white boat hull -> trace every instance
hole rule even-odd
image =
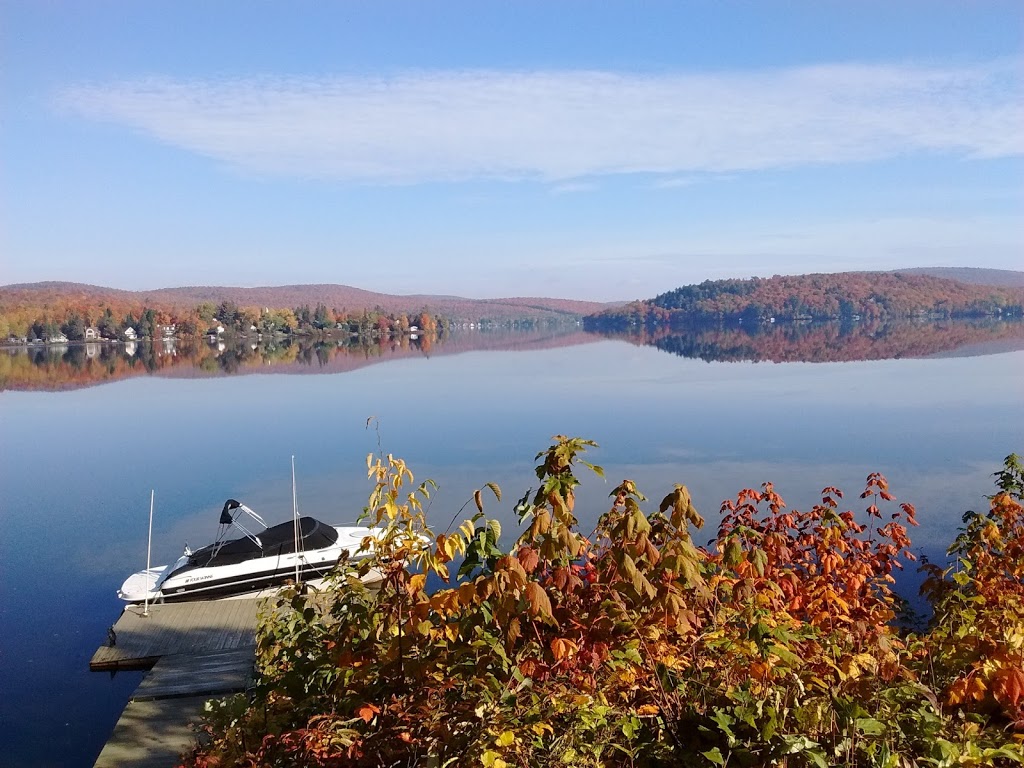
[[[246,559],[241,562],[201,567],[190,565],[190,557],[184,554],[173,566],[161,566],[137,572],[128,577],[118,591],[118,596],[129,603],[186,601],[220,599],[243,596],[249,597],[278,590],[296,580],[296,573],[301,583],[322,581],[338,562],[343,552],[357,558],[367,555],[359,552],[363,539],[372,532],[367,529],[356,527],[334,527],[338,534],[337,541],[331,546],[315,550]],[[379,581],[379,575],[368,574],[366,582]]]

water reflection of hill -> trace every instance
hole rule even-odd
[[[708,361],[833,362],[950,356],[982,355],[1024,349],[1024,322],[983,320],[979,321],[945,321],[941,322],[770,324],[697,327],[685,330],[667,328],[633,333],[610,335],[640,345],[649,345],[676,355]]]
[[[313,373],[341,373],[392,360],[454,354],[480,350],[510,351],[561,347],[597,341],[598,337],[575,330],[556,329],[528,331],[501,330],[452,333],[441,337],[409,336],[366,344],[351,340],[286,339],[263,343],[245,341],[210,345],[204,341],[160,343],[41,345],[0,349],[0,390],[43,391],[71,390],[144,375],[190,378],[260,373],[306,374]]]
[[[352,341],[295,339],[270,342],[211,345],[204,341],[164,343],[48,345],[0,349],[0,390],[55,391],[76,389],[147,375],[181,378],[196,378],[248,374],[305,374],[342,373],[389,361],[486,350],[509,351],[554,348],[589,343],[607,337],[655,347],[676,355],[710,361],[832,362],[864,360],[985,355],[1024,349],[1024,323],[989,320],[922,323],[787,324],[669,329],[600,336],[575,330],[461,332],[439,337],[406,337],[367,344]]]

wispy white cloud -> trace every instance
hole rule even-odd
[[[701,182],[705,177],[694,175],[688,175],[684,176],[673,176],[658,180],[652,185],[656,188],[663,189],[667,189],[687,187],[695,185]]]
[[[382,183],[496,179],[553,181],[625,173],[683,174],[724,173],[805,165],[867,161],[926,151],[972,158],[1002,157],[1024,153],[1024,106],[1019,61],[1003,60],[961,67],[844,64],[745,72],[652,75],[586,71],[499,72],[495,71],[453,71],[409,73],[391,77],[281,78],[194,81],[159,79],[76,85],[59,93],[58,103],[83,117],[124,125],[168,144],[260,174],[310,176]]]
[[[671,189],[688,187],[713,181],[721,181],[735,178],[735,174],[697,174],[675,175],[659,178],[653,182],[652,187],[656,189]]]
[[[587,182],[581,181],[579,182],[563,182],[554,186],[550,189],[551,194],[560,195],[592,191],[597,189],[598,185],[593,182]]]

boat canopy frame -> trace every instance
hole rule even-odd
[[[245,505],[233,499],[229,499],[222,509],[218,533],[215,542],[194,552],[187,552],[187,563],[175,571],[176,573],[198,567],[230,564],[267,556],[278,556],[331,546],[338,541],[338,532],[335,527],[308,516],[302,516],[296,521],[285,522],[271,527],[256,513]],[[259,534],[252,531],[239,519],[245,513],[264,528]],[[240,538],[227,538],[229,532],[235,527],[244,535]],[[296,550],[296,538],[293,533],[298,533]]]

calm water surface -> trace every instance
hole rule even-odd
[[[89,673],[88,660],[121,610],[114,591],[128,572],[144,566],[150,489],[155,490],[154,563],[174,559],[186,541],[195,546],[209,542],[224,498],[239,498],[274,523],[288,519],[291,507],[290,457],[295,455],[300,511],[334,522],[352,521],[366,500],[365,455],[377,449],[378,433],[365,425],[376,416],[382,449],[407,459],[419,479],[432,478],[441,485],[428,512],[433,523],[443,528],[476,488],[491,480],[502,486],[506,501],[487,510],[514,532],[513,502],[531,485],[533,458],[558,433],[588,437],[602,446],[587,457],[605,467],[609,482],[586,478],[578,507],[584,527],[596,521],[615,482],[629,476],[655,501],[677,482],[687,483],[712,529],[720,502],[742,488],[772,480],[790,506],[807,507],[825,485],[839,485],[853,508],[868,472],[883,471],[898,499],[916,504],[921,527],[913,532],[916,549],[939,557],[966,509],[982,507],[1004,455],[1024,451],[1024,351],[973,356],[827,363],[707,362],[597,337],[560,348],[405,357],[347,372],[305,376],[259,375],[197,379],[142,376],[69,392],[0,392],[0,693],[0,717],[7,739],[0,763],[7,765],[92,765],[140,675]]]

